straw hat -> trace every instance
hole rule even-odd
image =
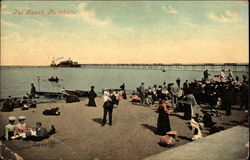
[[[24,116],[20,116],[19,115],[18,120],[25,120],[27,118]]]
[[[17,118],[13,116],[9,116],[11,117],[8,117],[9,121],[15,121],[16,119]]]

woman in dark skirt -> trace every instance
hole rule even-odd
[[[187,120],[191,120],[193,116],[193,108],[191,107],[197,106],[198,106],[198,105],[195,98],[193,94],[192,94],[193,92],[191,88],[188,88],[184,90],[184,95],[185,93],[184,99],[185,103],[184,101],[184,119]]]
[[[94,86],[91,86],[91,89],[88,94],[89,101],[88,106],[94,106],[95,108],[96,105],[95,100],[96,95],[97,96],[94,90]]]
[[[228,85],[226,85],[223,93],[224,93],[223,97],[222,98],[222,107],[225,109],[226,113],[227,116],[231,115],[231,111],[232,99],[233,95],[232,97],[232,91],[230,86]]]
[[[166,103],[164,102],[166,101],[160,100],[158,110],[159,113],[157,125],[157,131],[158,135],[166,135],[167,132],[171,131],[170,121],[169,120],[169,116],[168,114],[170,110],[168,108]]]

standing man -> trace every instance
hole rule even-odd
[[[30,92],[33,98],[35,97],[36,89],[33,83],[31,83],[31,91]]]
[[[180,88],[174,85],[174,83],[171,83],[173,84],[169,87],[171,87],[172,97],[172,104],[175,108],[178,104],[178,95]]]
[[[177,78],[176,82],[180,90],[180,85],[181,81],[180,78]]]
[[[206,80],[207,80],[210,75],[208,72],[208,70],[205,70],[203,73],[205,81]]]
[[[234,79],[233,78],[233,74],[231,70],[229,68],[228,72],[229,70],[228,76],[229,77],[227,77],[229,81],[233,81]]]
[[[225,75],[224,69],[222,69],[220,73],[221,82],[222,80],[224,82],[226,80]]]
[[[109,125],[112,126],[112,114],[114,102],[113,104],[112,100],[110,96],[110,93],[106,94],[104,96],[104,102],[103,109],[104,107],[103,120],[102,125],[103,127],[106,123],[107,112],[109,115]]]
[[[244,74],[242,77],[243,77],[243,83],[247,83],[247,78]]]
[[[188,80],[186,80],[183,84],[183,89],[188,89],[189,87]]]
[[[94,90],[94,86],[91,86],[91,89],[88,94],[89,101],[88,106],[92,106],[96,107],[95,98],[97,95]]]
[[[235,78],[236,82],[239,82],[239,78],[237,74],[236,76],[236,80]]]
[[[127,99],[126,94],[125,88],[125,84],[123,83],[120,87],[120,89],[124,92],[122,93],[123,99]]]
[[[145,98],[145,93],[144,82],[141,82],[141,86],[139,88],[140,104],[141,105],[143,105]]]

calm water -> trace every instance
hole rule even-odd
[[[102,88],[118,88],[124,82],[126,86],[126,89],[131,91],[138,87],[143,80],[146,86],[152,86],[155,84],[162,84],[165,80],[167,84],[168,83],[173,82],[179,77],[181,78],[181,84],[186,79],[190,81],[195,79],[200,80],[204,74],[200,71],[169,71],[163,72],[160,70],[139,70],[117,69],[104,69],[82,68],[62,68],[40,67],[11,67],[1,66],[1,92],[0,99],[5,98],[10,95],[14,97],[21,97],[30,91],[30,84],[34,83],[38,92],[39,90],[37,76],[40,76],[40,91],[49,91],[56,92],[60,91],[63,87],[70,90],[89,90],[91,85],[94,85],[97,92],[101,92]],[[53,83],[46,80],[52,75],[56,76],[60,79],[59,83]],[[244,72],[234,72],[234,77],[237,73],[241,80],[243,73],[248,77],[248,73]],[[210,74],[213,75],[219,74],[219,71],[215,72],[209,71]]]

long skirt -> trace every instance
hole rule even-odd
[[[96,106],[95,99],[93,98],[89,98],[89,101],[88,106]]]
[[[166,135],[167,132],[171,131],[171,128],[168,114],[166,113],[159,113],[159,115],[157,125],[157,131],[158,135]]]
[[[184,107],[184,119],[187,120],[191,120],[192,118],[192,106],[188,104],[185,104]]]

